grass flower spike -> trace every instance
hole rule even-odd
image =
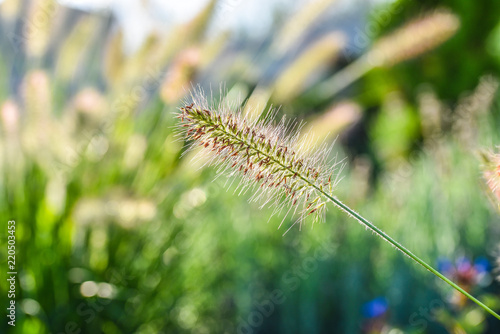
[[[417,57],[435,48],[449,39],[458,31],[460,24],[459,17],[444,8],[430,13],[405,25],[394,32],[375,41],[371,48],[362,56],[352,63],[318,86],[317,98],[325,98],[334,95],[361,77],[374,68],[381,67],[389,67],[401,62]]]
[[[484,169],[483,176],[489,189],[494,196],[494,200],[497,204],[500,209],[500,154],[491,153],[487,154],[483,154],[484,165]]]
[[[273,125],[275,113],[271,112],[266,121],[248,120],[241,113],[235,113],[230,107],[222,104],[216,107],[211,106],[201,91],[193,93],[193,102],[180,109],[179,114],[181,133],[196,144],[190,147],[202,146],[201,152],[209,153],[208,163],[219,167],[219,175],[225,174],[231,177],[239,174],[242,178],[238,186],[240,194],[252,189],[256,190],[251,200],[263,200],[263,205],[270,204],[274,209],[273,214],[286,210],[287,214],[291,211],[300,215],[298,221],[302,223],[303,219],[312,214],[319,218],[325,211],[327,202],[331,202],[343,211],[442,280],[474,302],[486,311],[500,320],[500,316],[487,306],[425,262],[376,226],[335,197],[333,191],[338,181],[339,164],[335,163],[328,167],[328,158],[331,148],[325,145],[311,153],[307,152],[307,145],[299,138],[300,123],[282,119],[277,125]],[[338,175],[332,181],[334,174]]]
[[[416,57],[428,51],[433,49],[446,41],[456,33],[460,26],[460,22],[457,16],[448,11],[441,9],[429,15],[411,22],[391,34],[376,41],[366,56],[369,61],[373,61],[375,66],[392,66],[403,61]]]
[[[331,196],[337,182],[340,168],[338,163],[331,163],[327,161],[332,146],[322,145],[312,153],[306,151],[307,141],[299,140],[300,123],[288,121],[284,118],[276,126],[272,124],[275,114],[271,111],[267,121],[261,123],[245,119],[241,113],[235,114],[229,108],[219,107],[215,109],[209,106],[200,93],[195,98],[195,102],[182,108],[178,117],[182,122],[183,133],[212,154],[210,161],[220,166],[219,173],[231,176],[241,173],[244,177],[237,188],[242,193],[252,188],[256,190],[251,199],[273,207],[275,213],[285,212],[299,215],[299,223],[312,214],[315,219],[321,218],[325,210],[325,205],[328,200],[327,195]]]

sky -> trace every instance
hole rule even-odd
[[[177,24],[189,21],[194,17],[208,4],[210,0],[184,0],[180,1],[164,0],[56,0],[62,5],[91,12],[106,13],[112,13],[124,31],[125,39],[125,47],[127,51],[132,52],[138,49],[147,36],[154,30],[167,30]],[[256,37],[265,36],[271,28],[275,11],[292,12],[302,4],[318,0],[219,0],[216,5],[216,9],[208,33],[214,35],[224,30],[243,31],[248,35]],[[332,10],[333,14],[341,15],[343,11],[348,11],[363,5],[390,1],[392,0],[336,0]]]
[[[125,31],[126,47],[130,51],[137,49],[149,32],[155,29],[167,29],[171,26],[189,21],[194,17],[208,4],[210,0],[190,0],[176,1],[154,0],[58,0],[59,4],[92,12],[112,12]],[[274,9],[280,6],[294,7],[302,1],[286,0],[220,0],[217,4],[209,34],[216,34],[222,30],[233,29],[239,29],[244,30],[256,36],[263,35],[267,32],[272,23]]]

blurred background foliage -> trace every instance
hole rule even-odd
[[[278,230],[281,219],[225,188],[225,180],[213,181],[214,169],[201,169],[190,154],[181,157],[185,144],[174,136],[174,114],[192,85],[200,85],[217,100],[235,101],[249,117],[257,117],[266,107],[282,105],[280,113],[303,119],[318,137],[336,141],[336,153],[347,162],[337,195],[428,262],[433,264],[499,312],[499,289],[494,270],[500,232],[496,178],[500,159],[492,153],[499,139],[500,116],[497,91],[500,62],[500,3],[496,1],[438,1],[352,2],[313,0],[275,7],[270,31],[257,37],[231,29],[211,29],[241,8],[243,1],[207,1],[203,7],[193,5],[191,18],[163,29],[152,29],[135,49],[127,46],[128,33],[136,28],[120,24],[118,4],[93,13],[62,5],[51,0],[13,1],[1,2],[0,67],[0,211],[4,221],[16,219],[18,282],[16,328],[0,323],[1,332],[45,333],[498,333],[500,324],[332,207],[324,223],[284,232],[294,221],[290,219]],[[7,305],[5,284],[0,285],[1,305]],[[5,250],[7,229],[3,230],[0,245]]]

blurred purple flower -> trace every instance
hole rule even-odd
[[[375,318],[383,315],[387,312],[388,308],[388,304],[386,299],[383,297],[378,297],[366,303],[363,306],[363,316],[366,318]]]
[[[478,257],[474,262],[474,267],[477,273],[478,272],[479,274],[483,273],[486,273],[490,271],[491,267],[490,263],[486,257]]]
[[[472,268],[472,266],[470,260],[466,257],[458,257],[456,261],[456,269],[459,274],[466,274],[470,272]]]
[[[464,256],[463,256],[456,259],[454,264],[448,259],[443,257],[439,258],[437,264],[439,271],[449,277],[458,278],[458,279],[463,278],[468,279],[474,281],[480,275],[488,273],[492,269],[489,261],[486,257],[482,256],[476,258],[473,264],[470,259]]]
[[[476,286],[483,287],[488,286],[492,281],[490,273],[491,267],[490,263],[486,257],[482,256],[476,258],[473,263],[468,257],[462,256],[456,259],[453,264],[449,259],[443,257],[438,259],[437,267],[444,275],[455,281],[467,291],[469,291]],[[459,307],[463,307],[468,300],[462,295],[454,292],[449,302]]]
[[[444,257],[440,257],[438,260],[437,265],[439,271],[447,276],[454,271],[454,268],[452,263],[449,259]]]

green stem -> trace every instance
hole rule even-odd
[[[487,306],[467,292],[455,283],[443,275],[439,272],[392,238],[369,221],[353,210],[336,198],[331,196],[324,192],[314,185],[313,185],[317,190],[321,192],[336,205],[342,210],[352,216],[361,223],[369,228],[381,237],[390,243],[413,260],[435,275],[471,300],[493,316],[500,320],[500,316]]]
[[[357,60],[339,71],[329,79],[325,81],[320,84],[314,89],[314,93],[317,98],[322,99],[332,97],[368,72],[372,67],[366,59],[366,57],[362,57]]]

